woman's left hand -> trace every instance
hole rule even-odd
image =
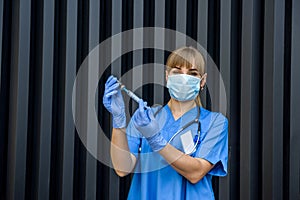
[[[160,130],[159,125],[153,114],[153,112],[150,107],[147,107],[143,100],[139,100],[139,107],[138,109],[133,116],[133,123],[135,127],[147,140],[153,151],[155,152],[159,151],[164,148],[167,144],[166,140],[163,137],[160,133]]]
[[[144,137],[149,138],[153,136],[159,132],[159,127],[158,123],[153,114],[153,112],[150,107],[146,107],[147,103],[140,99],[139,103],[139,107],[138,109],[133,116],[133,123],[136,128]]]

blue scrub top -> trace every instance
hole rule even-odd
[[[200,116],[201,128],[200,141],[195,152],[191,156],[205,159],[216,166],[208,172],[198,183],[192,184],[169,165],[159,153],[152,152],[152,150],[145,138],[141,139],[141,135],[135,128],[131,120],[126,131],[130,151],[137,157],[137,162],[130,189],[128,199],[148,200],[160,199],[174,200],[191,199],[191,200],[198,199],[204,200],[207,199],[214,199],[211,180],[213,176],[225,176],[227,173],[228,147],[228,121],[222,114],[209,111],[201,107],[200,110]],[[190,110],[177,120],[174,119],[170,109],[167,104],[163,109],[159,111],[156,117],[159,123],[163,137],[168,141],[173,136],[176,131],[189,122],[196,119],[198,106]],[[191,129],[193,137],[197,134],[198,124],[194,123],[186,129],[182,131],[184,133]],[[177,149],[182,150],[180,137],[176,137],[171,143]],[[153,109],[154,113],[157,109]],[[141,147],[139,154],[139,147]]]

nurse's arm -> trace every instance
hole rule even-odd
[[[135,166],[136,162],[136,157],[132,154],[130,153],[127,140],[126,133],[126,129],[124,128],[121,129],[117,128],[113,128],[112,133],[110,153],[111,154],[111,158],[114,169],[118,176],[123,177],[127,175],[132,172]]]
[[[172,145],[168,144],[159,152],[162,156],[163,156],[168,163],[170,163],[173,168],[179,173],[192,183],[194,184],[201,180],[213,167],[214,165],[207,161],[207,160],[199,158],[194,158],[188,155],[187,155],[173,147]]]

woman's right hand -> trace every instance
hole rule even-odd
[[[108,79],[105,84],[105,89],[103,97],[103,104],[108,111],[112,114],[113,120],[113,127],[116,128],[122,128],[126,127],[126,121],[125,106],[122,94],[120,89],[120,85],[117,81],[117,78],[111,75]]]

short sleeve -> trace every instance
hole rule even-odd
[[[216,176],[225,176],[227,173],[228,150],[228,121],[225,116],[219,113],[215,113],[215,114],[211,116],[210,120],[211,120],[210,126],[206,132],[205,132],[200,144],[197,152],[196,157],[202,158],[206,160],[215,165],[214,167],[208,174]]]
[[[140,142],[141,144],[141,136],[137,129],[134,126],[132,122],[132,120],[131,119],[127,127],[126,132],[128,142],[128,146],[131,153],[135,155],[135,157],[138,157]]]

